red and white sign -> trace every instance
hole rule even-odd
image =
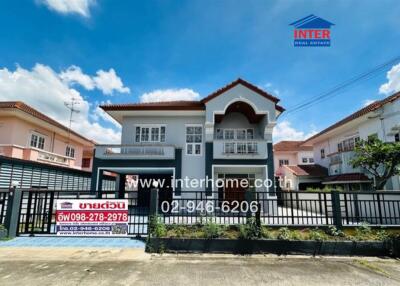
[[[90,199],[66,200],[57,200],[56,218],[57,235],[66,236],[126,236],[128,233],[128,200],[115,199],[111,200],[105,199]]]

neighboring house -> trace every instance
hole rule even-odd
[[[303,141],[282,141],[275,144],[274,145],[275,176],[280,178],[279,182],[280,184],[280,188],[284,190],[305,190],[308,188],[321,188],[321,181],[323,177],[327,176],[327,169],[319,165],[314,164],[313,154],[313,147],[310,145],[303,144]]]
[[[354,145],[361,139],[367,140],[372,137],[376,137],[385,142],[399,142],[400,126],[400,92],[383,99],[375,102],[361,109],[306,140],[304,144],[313,145],[315,163],[326,167],[329,171],[329,176],[323,180],[323,184],[340,187],[346,190],[371,190],[372,179],[366,171],[359,168],[353,168],[350,162],[354,155]],[[385,188],[388,190],[400,190],[400,185],[399,176],[395,176],[389,180]]]
[[[31,161],[79,170],[90,171],[92,167],[94,142],[73,131],[61,124],[22,102],[17,101],[13,102],[0,102],[0,156],[3,156]]]
[[[137,175],[141,178],[168,179],[172,176],[176,179],[195,178],[200,180],[213,179],[239,178],[251,181],[257,178],[263,180],[270,179],[273,183],[274,175],[272,140],[272,133],[277,117],[285,110],[278,105],[279,99],[243,80],[238,79],[199,101],[183,101],[105,105],[100,107],[122,125],[122,145],[96,145],[93,173],[92,189],[101,190],[101,178],[105,171],[119,174],[119,188],[122,189],[125,184],[126,175]],[[244,200],[244,189],[225,187],[218,188],[204,185],[189,187],[180,185],[162,189],[164,194],[170,199],[174,196],[180,196],[184,191],[203,192],[207,195],[211,195],[211,191],[219,192],[219,198],[230,200],[236,195],[236,199]],[[274,186],[256,189],[274,191]],[[139,202],[144,189],[139,186]]]

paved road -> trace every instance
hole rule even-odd
[[[203,255],[148,255],[141,249],[126,249],[106,248],[90,249],[66,248],[4,248],[0,248],[0,285],[97,285],[206,285],[305,285],[309,286],[318,285],[363,285],[400,285],[400,262],[392,259],[366,258],[325,258],[297,257],[259,256]]]

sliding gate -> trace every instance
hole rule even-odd
[[[117,192],[102,192],[101,198],[94,194],[87,191],[64,191],[42,190],[34,190],[23,190],[18,223],[18,235],[56,235],[56,203],[58,199],[65,199],[70,200],[75,199],[118,199]],[[149,205],[138,205],[138,198],[125,193],[125,198],[128,199],[128,236],[144,236],[148,234],[148,225]]]

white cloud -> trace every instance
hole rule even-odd
[[[121,129],[121,125],[107,113],[102,109],[98,105],[111,104],[111,101],[106,101],[100,103],[96,102],[95,105],[96,107],[91,115],[91,116],[95,121],[99,121],[100,118],[107,122],[108,122],[112,123],[119,131]]]
[[[14,72],[5,68],[0,69],[0,100],[5,101],[22,101],[63,124],[68,126],[69,122],[69,111],[63,103],[68,102],[73,98],[80,103],[75,107],[80,111],[74,115],[73,120],[72,129],[86,137],[94,140],[100,143],[116,143],[120,142],[120,132],[112,128],[107,128],[103,126],[98,122],[93,122],[90,120],[92,112],[90,103],[84,99],[77,89],[72,88],[62,80],[61,76],[48,66],[40,64],[36,64],[31,71],[18,66]]]
[[[371,104],[377,100],[367,99],[363,101],[363,107],[365,107]]]
[[[395,92],[400,91],[400,63],[398,64],[393,66],[390,71],[387,72],[387,76],[388,82],[384,84],[380,85],[379,92],[383,94],[389,94]]]
[[[80,15],[84,17],[90,17],[90,7],[96,4],[96,0],[37,0],[38,2],[43,4],[45,5],[50,9],[62,14],[70,14],[68,13],[76,14]]]
[[[69,68],[64,71],[60,73],[60,77],[63,81],[64,82],[71,85],[78,84],[79,84],[88,90],[93,90],[95,86],[93,81],[91,77],[90,76],[83,73],[80,67],[74,66],[70,66]]]
[[[317,133],[314,127],[312,125],[311,127],[311,131],[307,133],[306,132],[297,130],[293,127],[292,128],[291,122],[290,122],[286,120],[281,122],[276,125],[273,132],[273,136],[274,142],[278,142],[284,140],[304,140]]]
[[[140,98],[141,103],[142,102],[151,102],[172,101],[176,101],[181,100],[190,101],[199,100],[200,96],[199,94],[191,89],[184,88],[182,89],[175,89],[155,90],[153,91],[148,93],[144,93]]]
[[[128,87],[124,87],[124,86],[121,79],[116,74],[115,70],[111,68],[108,72],[106,71],[100,70],[96,72],[97,76],[94,77],[93,80],[97,88],[101,90],[104,94],[111,95],[112,95],[114,90],[115,90],[121,93],[130,93],[130,89]]]
[[[98,75],[92,77],[88,75],[83,73],[80,67],[75,66],[71,66],[63,71],[59,75],[63,82],[71,86],[79,84],[88,90],[92,90],[96,88],[102,91],[103,94],[108,95],[113,95],[113,91],[117,91],[121,93],[130,93],[130,89],[124,86],[121,79],[112,68],[108,71],[99,70],[95,73]]]

